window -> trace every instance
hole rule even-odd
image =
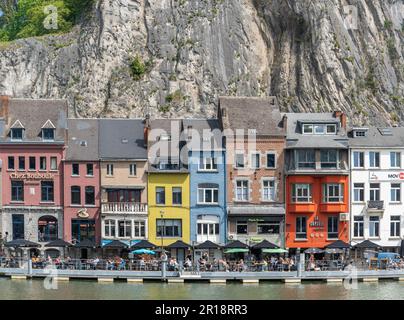
[[[79,164],[77,163],[72,163],[72,175],[74,176],[78,176],[80,175]]]
[[[71,189],[71,204],[74,205],[80,205],[81,203],[81,190],[80,186],[72,186]]]
[[[312,134],[313,132],[313,125],[311,124],[304,124],[303,127],[303,134]]]
[[[199,165],[199,170],[204,171],[213,171],[217,170],[217,160],[213,155],[211,156],[207,156],[201,155]]]
[[[57,170],[57,157],[51,157],[50,160],[50,170]]]
[[[338,216],[331,216],[333,217],[328,217],[328,229],[327,238],[330,239],[338,239],[338,225],[339,221]]]
[[[369,152],[369,166],[372,168],[379,168],[380,166],[380,153],[378,152]]]
[[[80,242],[84,240],[88,240],[94,242],[95,240],[95,220],[91,219],[72,219],[72,240],[76,240],[76,241]]]
[[[133,237],[138,237],[136,238],[145,237],[146,235],[146,225],[145,221],[134,221],[134,232]]]
[[[245,221],[237,221],[236,224],[236,230],[237,234],[248,234],[248,223]]]
[[[315,167],[315,151],[313,150],[298,150],[297,153],[297,158],[298,168],[301,169],[305,169],[310,168],[314,169]]]
[[[53,202],[54,200],[54,185],[53,181],[42,181],[41,184],[41,201],[46,202]]]
[[[235,157],[236,168],[243,168],[245,167],[244,158],[244,153],[242,152],[236,152],[236,157],[235,155],[236,159]]]
[[[160,205],[164,205],[165,203],[165,188],[163,187],[156,187],[156,204]]]
[[[267,222],[258,222],[257,225],[257,233],[260,234],[279,234],[280,232],[280,225],[279,223]]]
[[[114,174],[114,168],[113,164],[107,164],[107,176],[113,176]]]
[[[132,163],[134,164],[130,164],[129,167],[129,175],[133,177],[136,176],[137,171],[136,164]]]
[[[93,164],[89,163],[91,164],[86,164],[86,175],[89,176],[93,176],[94,174],[94,168]]]
[[[9,156],[8,159],[8,170],[14,170],[15,168],[15,158],[11,156]]]
[[[24,182],[22,181],[11,181],[11,191],[12,195],[11,200],[14,201],[23,202],[24,200]]]
[[[344,193],[344,185],[342,184],[324,184],[323,187],[323,202],[326,203],[332,203],[343,202],[344,200],[343,191]]]
[[[326,127],[327,134],[336,134],[337,130],[337,128],[335,124],[328,124]]]
[[[40,170],[44,171],[47,170],[46,157],[40,157]]]
[[[134,203],[140,203],[141,201],[141,190],[139,189],[108,189],[110,190],[107,190],[108,197],[107,195],[108,202],[115,203],[129,203],[127,202]]]
[[[393,168],[401,168],[401,153],[399,152],[390,152],[390,166]]]
[[[333,150],[329,149],[331,150],[321,150],[320,157],[321,155],[321,168],[326,169],[335,169],[337,168],[338,158],[338,152],[337,150]]]
[[[393,237],[400,237],[401,235],[400,229],[401,227],[401,217],[399,216],[391,216],[390,227],[390,236]]]
[[[365,137],[366,135],[366,131],[364,130],[355,130],[354,133],[355,137]]]
[[[182,237],[182,220],[178,219],[157,219],[157,237]]]
[[[262,200],[265,201],[275,201],[275,180],[272,179],[262,180]]]
[[[56,240],[58,237],[58,221],[55,217],[51,216],[42,216],[38,221],[38,238],[39,242],[47,242]]]
[[[250,163],[251,168],[256,169],[260,168],[260,153],[254,152],[252,153],[251,154],[251,165]]]
[[[364,200],[364,184],[362,183],[355,183],[354,186],[354,192],[353,201],[356,202],[363,202]]]
[[[324,134],[325,132],[325,125],[321,125],[323,124],[319,125],[314,125],[314,133],[317,134]]]
[[[364,152],[353,152],[353,164],[354,168],[363,168],[364,166]]]
[[[369,217],[369,236],[372,237],[379,237],[379,236],[380,218],[377,216],[373,216]]]
[[[23,129],[21,128],[12,128],[11,131],[11,140],[14,141],[22,141],[23,139]]]
[[[401,184],[397,183],[399,184],[391,184],[391,190],[390,188],[391,197],[390,201],[393,202],[400,202],[401,200]]]
[[[307,239],[307,226],[306,217],[297,217],[296,220],[296,239]]]
[[[363,216],[355,216],[354,219],[354,233],[353,237],[356,238],[360,238],[364,237],[364,220]]]
[[[312,200],[312,194],[311,185],[309,184],[293,184],[292,187],[292,202],[298,203],[311,202]]]
[[[105,220],[104,225],[104,232],[105,237],[116,237],[116,221],[114,220]]]
[[[18,169],[22,171],[26,170],[25,169],[25,157],[21,156],[19,158],[18,156],[18,161],[19,165]]]
[[[372,183],[374,184],[370,184],[370,201],[380,201],[380,184],[376,183]]]
[[[43,128],[42,131],[42,139],[45,141],[52,141],[54,140],[55,130],[56,129],[50,128]]]
[[[270,169],[275,169],[276,167],[276,154],[274,153],[267,153],[266,158],[266,167]]]
[[[121,221],[118,221],[118,236],[121,238],[128,238],[132,237],[132,225],[130,220],[125,220]]]
[[[92,186],[86,186],[85,189],[85,204],[88,205],[95,205],[95,188]]]
[[[215,216],[211,216],[213,217],[205,218],[210,220],[198,219],[197,222],[197,228],[198,242],[206,240],[217,241],[217,236],[219,236],[220,232],[219,218]]]
[[[236,201],[248,201],[249,199],[249,184],[248,180],[239,180],[237,181],[236,182]]]
[[[36,169],[36,157],[29,157],[29,170],[35,171]]]
[[[182,203],[182,188],[180,187],[173,187],[172,190],[172,201],[173,205],[181,205]]]
[[[24,215],[22,214],[12,214],[12,230],[13,240],[24,239],[25,237],[24,219]]]
[[[219,191],[218,188],[198,188],[198,203],[201,204],[218,204],[218,195]]]

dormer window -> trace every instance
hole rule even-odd
[[[337,125],[335,124],[303,124],[302,131],[303,134],[309,134],[322,135],[326,134],[328,135],[332,135],[337,133]]]
[[[54,141],[55,137],[55,130],[56,128],[50,120],[47,120],[45,124],[42,127],[42,140],[45,141]]]
[[[10,128],[10,136],[12,141],[22,141],[23,139],[24,129],[25,129],[22,123],[18,120],[16,120],[12,126]]]
[[[25,129],[19,128],[12,128],[11,131],[11,140],[14,141],[22,141],[23,139],[23,130]]]
[[[55,133],[55,129],[47,128],[43,128],[42,131],[42,140],[45,141],[54,141]]]
[[[366,137],[368,129],[366,128],[354,128],[353,131],[353,137]]]

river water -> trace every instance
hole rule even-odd
[[[42,280],[11,280],[7,278],[0,278],[0,299],[5,300],[9,299],[60,300],[64,299],[69,300],[79,299],[100,300],[106,299],[117,300],[144,300],[191,299],[222,300],[226,299],[233,300],[261,299],[266,300],[296,300],[305,299],[314,300],[357,299],[363,300],[368,299],[376,300],[387,299],[404,299],[404,283],[396,281],[381,281],[377,283],[358,283],[357,289],[347,289],[341,284],[329,284],[318,282],[286,285],[282,283],[262,283],[258,285],[244,285],[237,283],[229,283],[225,285],[215,285],[204,283],[169,284],[157,282],[153,282],[141,284],[129,284],[124,282],[104,283],[99,283],[92,281],[73,280],[69,282],[59,282],[56,289],[46,289],[47,284]]]

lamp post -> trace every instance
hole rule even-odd
[[[162,220],[163,220],[163,229],[160,236],[161,236],[161,267],[162,277],[162,281],[165,281],[166,277],[166,273],[167,257],[163,248],[163,235],[165,231],[165,223],[163,219],[164,213],[164,211],[160,211],[160,215]]]

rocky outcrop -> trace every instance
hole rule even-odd
[[[143,117],[147,112],[154,116],[198,116],[209,117],[215,115],[218,95],[262,96],[277,95],[283,111],[325,111],[339,109],[346,111],[355,124],[395,124],[404,122],[404,5],[401,0],[193,0],[98,0],[90,16],[84,17],[81,23],[69,34],[19,40],[10,44],[0,44],[0,93],[21,97],[67,97],[71,107],[71,115],[79,117],[118,116]],[[137,55],[145,71],[134,75],[130,65]]]

